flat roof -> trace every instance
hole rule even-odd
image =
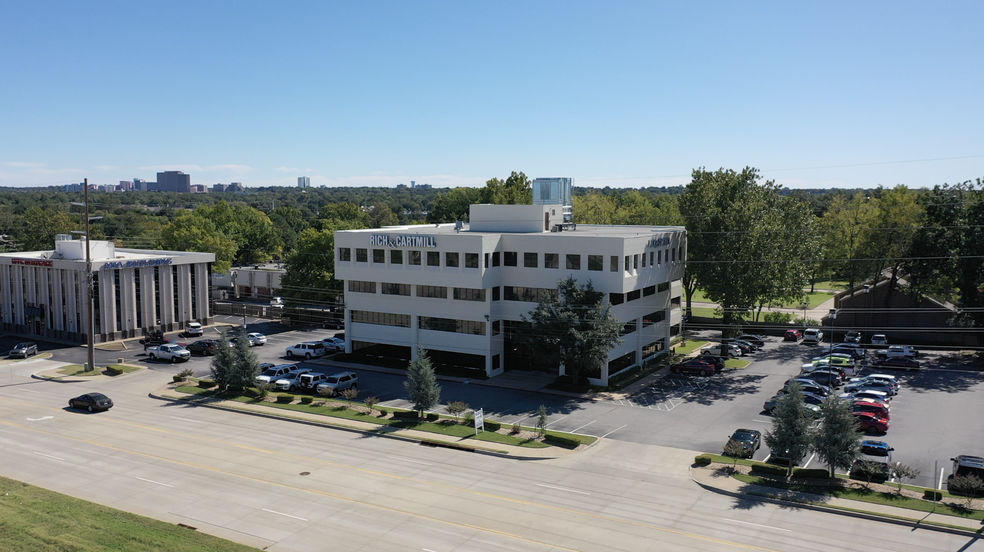
[[[470,230],[468,222],[464,224],[460,232],[455,230],[456,223],[391,226],[369,229],[342,230],[338,233],[364,233],[375,234],[398,233],[409,233],[421,235],[503,235],[545,235],[574,237],[583,236],[598,236],[627,237],[648,236],[653,234],[685,231],[685,226],[644,226],[622,225],[599,225],[577,224],[575,229],[566,229],[561,232],[502,232],[474,231]]]

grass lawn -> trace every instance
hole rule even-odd
[[[177,526],[71,497],[0,476],[0,549],[22,551],[70,550],[79,552],[96,551],[155,551],[165,550],[172,552],[197,551],[253,551],[257,549]]]
[[[835,293],[824,291],[820,291],[809,293],[804,290],[804,295],[809,298],[809,308],[814,309],[824,302],[832,298]],[[692,302],[711,302],[703,293],[701,290],[696,290],[693,296]],[[792,303],[782,305],[782,308],[793,309],[802,309],[802,301],[797,301]],[[698,311],[709,311],[713,313],[714,309],[698,308],[693,308],[694,316],[713,317],[713,314],[698,314]]]
[[[489,431],[480,432],[477,436],[472,426],[452,422],[454,418],[442,416],[445,421],[430,422],[403,418],[380,418],[349,407],[349,405],[361,405],[361,403],[350,403],[346,401],[335,401],[329,400],[326,406],[316,406],[312,404],[297,404],[266,402],[262,404],[267,407],[304,412],[325,416],[371,423],[383,427],[396,427],[456,437],[471,440],[505,444],[530,448],[545,448],[553,445],[512,436]],[[215,391],[192,386],[178,386],[177,391],[202,396],[218,396]],[[597,439],[589,436],[568,434],[557,432],[547,432],[570,438],[577,438],[584,444],[591,444]],[[244,403],[255,403],[255,398],[248,396],[222,396],[223,399]],[[391,412],[397,409],[384,408]],[[306,395],[297,395],[298,398]]]
[[[686,355],[691,353],[700,348],[708,344],[708,341],[692,340],[687,340],[686,345],[678,344],[674,349],[674,353],[682,355]]]
[[[88,372],[84,371],[84,365],[78,364],[71,364],[58,369],[58,373],[63,374],[67,376],[84,377],[100,375],[105,375],[112,376],[115,375],[96,366],[96,369]],[[118,364],[111,364],[104,368],[112,368],[120,370],[124,373],[132,372],[143,369],[142,367],[133,366]]]

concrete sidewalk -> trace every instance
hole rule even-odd
[[[873,520],[964,535],[980,536],[984,529],[984,525],[981,521],[936,513],[930,513],[886,505],[832,497],[803,492],[791,491],[746,483],[730,476],[723,464],[712,464],[707,467],[691,466],[691,478],[703,488],[742,499],[761,500],[781,504]]]
[[[583,448],[572,449],[556,446],[537,448],[519,446],[486,441],[394,427],[306,412],[284,409],[259,403],[243,403],[236,401],[202,397],[181,392],[176,389],[177,384],[170,383],[150,392],[151,397],[163,400],[174,400],[206,407],[215,408],[281,419],[301,423],[313,424],[385,437],[409,440],[427,444],[487,454],[506,456],[510,458],[529,460],[536,460],[556,458],[572,454]]]

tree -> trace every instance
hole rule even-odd
[[[300,209],[288,206],[279,206],[269,213],[268,215],[275,228],[279,232],[284,252],[288,253],[294,249],[296,245],[299,233],[309,227],[309,223],[304,218],[303,213]]]
[[[536,308],[529,312],[529,317],[521,316],[522,321],[532,323],[532,329],[525,336],[532,348],[540,353],[544,360],[555,362],[563,366],[565,375],[571,376],[573,385],[580,385],[582,373],[590,377],[600,377],[602,363],[607,362],[609,350],[623,342],[618,338],[623,324],[611,314],[610,307],[604,305],[604,294],[595,290],[590,280],[584,286],[579,286],[573,277],[558,281],[557,295],[549,297],[542,297]]]
[[[772,451],[783,452],[789,463],[787,475],[791,475],[793,466],[801,461],[806,455],[812,440],[810,428],[810,415],[804,404],[802,392],[798,383],[794,382],[787,388],[787,392],[778,399],[776,407],[773,412],[773,429],[765,434],[766,443]]]
[[[50,250],[54,249],[55,236],[59,234],[68,234],[75,230],[84,230],[85,224],[83,220],[74,220],[66,211],[59,209],[34,206],[26,210],[22,217],[23,223],[18,238],[22,250],[35,251]]]
[[[723,455],[734,457],[732,469],[736,469],[737,459],[740,457],[749,456],[749,451],[745,445],[738,441],[729,440],[726,444],[723,450]]]
[[[233,368],[229,375],[228,381],[228,385],[231,389],[238,390],[244,390],[250,387],[260,372],[258,359],[255,353],[251,349],[245,328],[243,328],[240,333],[232,350],[234,359]],[[220,342],[220,349],[222,345]]]
[[[828,465],[831,479],[834,477],[835,468],[849,470],[860,454],[861,446],[861,437],[856,429],[858,424],[852,413],[850,403],[841,400],[832,394],[824,399],[820,406],[820,413],[819,426],[813,436],[813,447],[820,459]]]
[[[688,251],[687,274],[684,279],[688,313],[696,285],[700,286],[709,299],[722,306],[725,327],[733,327],[757,304],[799,297],[809,277],[809,260],[816,257],[818,249],[817,235],[813,230],[813,216],[805,202],[780,194],[780,187],[770,180],[760,185],[757,169],[746,168],[740,173],[722,168],[714,173],[695,168],[690,183],[679,199],[679,208],[688,229]]]
[[[449,401],[446,406],[446,411],[457,419],[461,413],[465,412],[469,408],[468,404],[462,401]]]
[[[859,190],[852,198],[842,195],[835,196],[823,218],[826,232],[826,240],[827,251],[837,274],[849,281],[849,289],[853,289],[857,283],[865,280],[875,273],[880,264],[872,260],[881,254],[875,251],[872,238],[878,223],[879,213],[878,202]]]
[[[898,486],[898,494],[901,494],[902,487],[905,481],[913,479],[919,476],[921,472],[920,470],[901,463],[896,463],[891,466],[891,475],[897,480]]]
[[[434,202],[427,216],[427,223],[446,223],[460,221],[469,221],[470,205],[479,203],[480,195],[480,189],[459,187],[451,190],[446,193],[440,193],[435,197]]]
[[[541,404],[538,410],[538,419],[536,427],[537,429],[537,434],[540,438],[545,435],[548,415],[547,409],[545,405]]]
[[[216,272],[223,273],[228,271],[236,254],[237,247],[234,241],[221,233],[217,225],[211,220],[189,212],[184,212],[162,229],[161,236],[156,245],[161,249],[177,251],[186,251],[207,252],[215,254],[216,260],[213,267]]]
[[[947,483],[947,490],[951,493],[964,495],[968,497],[968,503],[981,493],[984,493],[984,480],[974,475],[958,475],[950,478]]]
[[[881,478],[885,477],[884,464],[870,460],[862,459],[855,464],[852,470],[852,474],[863,478],[866,482],[866,489],[870,486],[871,481],[876,478]]]
[[[403,384],[408,393],[410,402],[414,403],[414,408],[422,418],[425,411],[431,409],[439,403],[440,399],[441,388],[437,383],[435,371],[425,349],[418,347],[417,359],[409,363],[407,374],[407,379]]]
[[[223,389],[231,388],[230,384],[234,378],[236,360],[235,353],[229,345],[226,331],[221,331],[217,345],[217,351],[211,361],[210,366],[212,377],[218,386]]]
[[[480,190],[477,203],[492,204],[532,204],[532,184],[529,178],[522,172],[512,171],[509,177],[504,181],[498,178],[493,178],[487,181],[485,187]]]
[[[342,288],[342,282],[335,279],[334,232],[345,228],[346,223],[339,222],[339,227],[327,227],[321,230],[310,228],[304,230],[298,236],[296,248],[285,258],[286,270],[281,279],[281,292],[284,297],[303,299],[307,302],[332,303]]]

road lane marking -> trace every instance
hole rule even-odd
[[[67,461],[65,459],[58,457],[38,452],[34,452],[34,454],[58,460],[65,461]]]
[[[194,423],[202,423],[201,421],[184,418],[181,417],[171,416],[171,418]]]
[[[155,484],[168,487],[173,487],[172,485],[140,477],[136,477],[136,479]]]
[[[268,512],[287,517],[307,522],[307,521],[310,521],[307,519],[292,515],[272,510],[264,508],[261,510]]]
[[[388,455],[389,458],[396,459],[402,461],[420,464],[425,465],[434,465],[431,463],[417,460],[396,456]]]
[[[791,530],[770,526],[754,523],[743,521],[724,518],[725,521],[729,521],[731,522],[744,524],[751,525],[759,527],[788,532],[792,532]]]
[[[285,436],[281,435],[277,437],[280,439],[283,439],[301,442],[308,442],[302,439]]]
[[[581,429],[582,429],[587,426],[592,424],[595,423],[596,419],[595,421],[590,422],[573,430],[569,433],[575,433]]]
[[[536,484],[539,486],[558,490],[576,493],[580,494],[589,495],[592,493],[562,487],[545,484]]]
[[[626,427],[627,424],[624,424],[624,425],[609,432],[601,436],[603,437],[600,438],[604,438],[617,431],[625,427]]]
[[[565,415],[545,425],[547,426],[544,427],[549,427],[549,426],[562,420],[567,417],[569,416],[567,415]]]
[[[26,418],[27,420],[32,421],[41,421],[51,419],[53,419],[53,416],[44,416],[46,417],[36,418]]]

